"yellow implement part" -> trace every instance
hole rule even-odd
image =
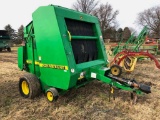
[[[69,36],[69,40],[71,41],[71,35],[69,31],[67,31]]]
[[[133,71],[137,61],[137,58],[135,57],[131,57],[129,58],[133,60],[131,61],[133,61],[131,66],[128,66],[131,68],[127,69],[124,64],[124,66],[123,66],[125,71],[130,72],[132,72]]]
[[[127,65],[131,67],[133,63],[133,59],[129,57],[126,57],[124,60],[124,61]]]

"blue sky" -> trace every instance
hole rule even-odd
[[[32,14],[39,6],[43,6],[51,4],[53,4],[69,8],[71,8],[74,2],[76,2],[76,0],[3,0],[3,3],[1,0],[0,7],[0,16],[1,14],[0,23],[0,29],[4,29],[4,26],[8,24],[9,24],[16,30],[22,25],[26,26],[32,19]],[[117,20],[119,23],[119,27],[123,28],[127,26],[127,27],[131,27],[135,29],[138,29],[138,27],[135,23],[136,18],[138,13],[144,11],[144,10],[152,7],[158,5],[160,6],[160,0],[99,0],[99,2],[104,4],[107,2],[112,5],[113,9],[115,10],[119,10],[119,15],[117,16]]]

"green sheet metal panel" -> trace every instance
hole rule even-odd
[[[19,66],[20,70],[23,70],[23,62],[24,64],[23,59],[23,54],[24,56],[23,51],[23,47],[19,47],[18,50],[18,68]]]
[[[24,31],[25,35],[24,34],[26,41],[26,46],[24,48],[23,54],[25,54],[24,58],[25,60],[24,59],[25,64],[28,64],[27,68],[25,69],[31,73],[35,74],[35,67],[34,60],[35,62],[34,51],[34,44],[33,39],[34,41],[33,34],[33,24],[31,21],[26,27]]]
[[[33,14],[33,22],[35,35],[37,52],[39,60],[40,63],[45,64],[59,65],[64,66],[68,66],[68,63],[63,45],[61,35],[57,21],[55,12],[54,7],[50,6],[45,6],[47,7],[41,7],[36,10]],[[40,67],[40,79],[41,79],[44,86],[44,87],[51,86],[52,86],[63,89],[68,89],[70,77],[70,73],[69,70],[65,70],[49,68],[45,67]]]

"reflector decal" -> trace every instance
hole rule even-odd
[[[35,61],[35,65],[39,66],[40,67],[48,68],[59,69],[64,70],[68,70],[68,66],[59,65],[51,64],[44,64],[37,61]],[[27,64],[32,64],[32,61],[28,60],[27,61],[26,60]]]

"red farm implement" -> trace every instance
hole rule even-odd
[[[160,65],[158,60],[151,54],[147,51],[147,52],[142,51],[138,52],[134,52],[125,50],[121,52],[116,55],[113,60],[110,64],[111,68],[111,73],[115,76],[120,76],[122,72],[122,69],[123,67],[126,72],[132,72],[134,69],[138,58],[149,58],[155,62],[156,67],[160,69]]]

